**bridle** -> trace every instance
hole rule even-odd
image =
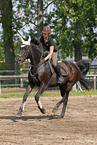
[[[23,47],[22,50],[23,51],[24,51],[23,54],[21,54],[23,55],[19,54],[18,59],[19,60],[22,62],[24,62],[25,58],[27,58],[28,55],[30,51],[29,47],[28,45],[26,49],[25,47],[26,50],[23,50]]]
[[[22,51],[24,51],[22,55],[21,54],[18,56],[18,60],[20,60],[22,64],[25,60],[26,57],[27,59],[28,54],[31,53],[33,53],[31,48],[32,47],[28,45],[24,48],[20,48],[22,49]],[[31,64],[30,66],[35,68],[39,66],[37,65],[35,65]],[[43,54],[41,54],[40,60],[40,62],[43,56]],[[32,54],[32,56],[34,62],[34,58]],[[25,50],[23,50],[23,49],[24,49]],[[30,52],[30,51],[31,51],[32,52]]]
[[[22,55],[21,53],[18,57],[18,61],[19,59],[21,63],[24,62],[24,61],[30,53],[33,54],[31,47],[31,45],[29,46],[28,44],[26,47],[22,48]],[[40,68],[39,64],[37,65],[35,65],[31,64],[30,66],[30,70],[29,71],[30,75],[33,79],[33,81],[34,79],[36,83],[37,79],[35,76],[37,76],[35,75],[39,73],[39,70],[37,70],[33,75],[31,71],[32,67],[35,68],[37,68],[39,66]],[[33,55],[31,55],[31,56],[33,60],[33,63],[34,61],[35,60]],[[43,54],[41,54],[40,59],[41,60],[43,56]],[[39,62],[40,62],[40,61],[39,60]],[[34,64],[35,64],[36,63],[34,63]]]
[[[24,62],[28,55],[28,54],[32,53],[33,54],[32,51],[31,46],[31,39],[30,35],[28,41],[25,41],[21,35],[20,35],[22,42],[21,48],[22,47],[25,49],[27,49],[23,51],[26,51],[22,54],[24,55],[19,55],[18,58],[19,61],[20,59],[21,63]],[[38,65],[32,65],[31,63],[31,66],[36,67],[38,67]],[[42,58],[42,53],[39,61],[39,63]],[[33,62],[35,60],[33,55],[32,56]],[[34,42],[33,44],[35,45]],[[24,47],[25,47],[26,48],[24,48]],[[30,51],[31,51],[31,52],[30,53]],[[34,64],[35,64],[35,63],[34,62]]]

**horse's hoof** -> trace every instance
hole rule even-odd
[[[55,119],[60,119],[63,118],[59,115],[53,115],[52,118]]]
[[[57,113],[55,112],[59,109],[56,108],[53,108],[52,113]]]
[[[47,111],[43,108],[39,110],[42,112],[40,113],[45,114],[46,112]]]
[[[22,111],[20,109],[16,116],[19,117],[23,116],[22,115]]]
[[[16,116],[17,117],[22,117],[22,113],[18,112]]]
[[[17,117],[22,117],[22,114],[17,114],[16,117],[19,118]]]
[[[21,117],[22,115],[23,110],[22,107],[20,107],[18,113],[17,112],[17,117]]]

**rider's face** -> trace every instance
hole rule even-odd
[[[43,34],[44,39],[48,39],[48,34],[44,33]]]

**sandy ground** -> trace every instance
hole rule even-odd
[[[34,99],[30,96],[26,103],[25,110],[22,117],[17,119],[16,115],[20,106],[22,99],[23,98],[10,98],[0,99],[0,145],[97,145],[97,96],[75,96],[69,97],[69,99],[65,116],[63,119],[51,119],[52,110],[55,105],[61,98],[62,97],[41,97],[40,99],[42,103],[46,110],[46,114],[42,115],[38,109]],[[62,106],[60,106],[59,109],[56,114],[60,114],[61,112]]]

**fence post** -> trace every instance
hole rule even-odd
[[[96,76],[94,76],[94,91],[96,91]]]
[[[23,78],[21,78],[20,81],[20,86],[23,87]],[[23,73],[22,72],[22,68],[20,68],[20,72],[21,76]]]
[[[18,70],[17,63],[15,63],[15,75],[18,75]],[[19,84],[19,79],[17,77],[15,80],[15,85],[18,84]]]

